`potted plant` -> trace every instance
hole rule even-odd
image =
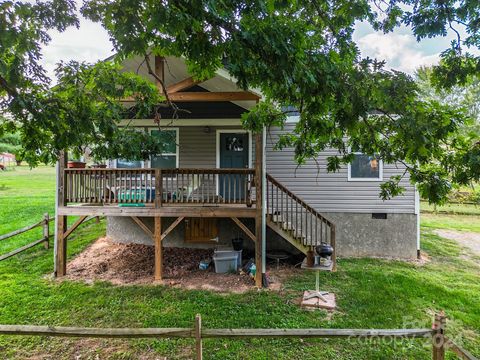
[[[86,167],[86,163],[83,158],[83,152],[81,149],[74,151],[70,154],[68,158],[72,159],[67,162],[67,168],[71,168],[76,169],[84,168]]]
[[[72,160],[67,162],[67,168],[76,168],[74,169],[84,168],[86,167],[86,163],[82,161],[78,160]]]

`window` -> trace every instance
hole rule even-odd
[[[117,159],[116,162],[116,168],[142,168],[143,166],[143,161],[138,160],[131,160],[121,159]]]
[[[117,168],[143,168],[144,166],[144,161],[140,160],[119,159],[115,159],[117,160],[114,160],[113,165]],[[142,128],[136,128],[135,131],[142,132],[145,130]]]
[[[360,153],[355,153],[353,161],[348,165],[348,181],[383,181],[383,164],[381,160],[376,156],[371,156]]]
[[[225,142],[226,149],[224,150],[230,151],[241,152],[244,150],[243,139],[244,138],[240,137],[234,135],[232,136],[227,136],[226,139],[226,144]]]
[[[151,156],[151,168],[177,168],[179,163],[178,148],[178,128],[169,128],[160,130],[156,129],[151,131],[152,136],[156,136],[161,140],[164,145],[162,154],[154,155]]]

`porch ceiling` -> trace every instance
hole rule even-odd
[[[220,69],[214,77],[199,84],[200,87],[210,92],[240,92],[244,90],[238,87],[234,78],[230,76],[226,70]],[[166,62],[164,77],[165,85],[168,87],[190,77],[185,61],[182,58],[169,56],[165,58]],[[153,76],[149,75],[147,67],[143,61],[142,57],[138,56],[133,58],[124,60],[123,63],[124,68],[129,71],[135,72],[155,83]],[[256,104],[256,100],[252,99],[253,100],[246,100],[226,102],[224,103],[231,103],[245,110],[252,108]],[[153,64],[155,60],[153,54],[149,61]],[[253,94],[260,95],[257,91],[249,91]],[[186,102],[182,102],[182,106],[184,106]]]

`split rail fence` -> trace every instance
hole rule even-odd
[[[0,325],[0,335],[22,335],[66,337],[101,338],[191,338],[195,339],[195,354],[197,360],[203,359],[203,339],[212,338],[228,338],[233,339],[256,338],[335,338],[358,339],[410,339],[427,339],[432,341],[432,360],[444,360],[446,351],[453,351],[460,359],[471,360],[478,360],[474,356],[451,341],[445,334],[446,318],[442,313],[436,315],[431,329],[292,329],[202,329],[201,315],[196,316],[193,328],[96,328],[62,327],[19,325]]]
[[[19,254],[31,248],[40,244],[44,244],[45,249],[49,249],[49,240],[54,234],[50,234],[49,228],[49,224],[53,219],[49,217],[49,213],[45,213],[42,220],[34,224],[27,226],[4,235],[0,235],[0,241],[6,240],[12,238],[21,234],[32,230],[38,227],[43,227],[43,237],[18,248],[0,256],[0,261],[2,261]],[[80,224],[95,218],[99,221],[99,216],[90,216],[92,217],[82,219],[82,222],[74,224],[75,228]],[[73,228],[70,232],[74,230]]]
[[[0,262],[7,259],[31,248],[35,246],[43,243],[45,248],[48,249],[49,247],[49,240],[50,236],[49,231],[49,224],[50,220],[48,212],[46,213],[41,221],[36,223],[14,231],[4,235],[0,235],[0,241],[2,241],[14,237],[38,227],[43,227],[43,234],[42,238],[34,241],[12,251],[0,256]]]

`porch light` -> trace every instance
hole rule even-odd
[[[211,129],[209,126],[205,126],[203,130],[205,134],[206,133],[210,133]]]

